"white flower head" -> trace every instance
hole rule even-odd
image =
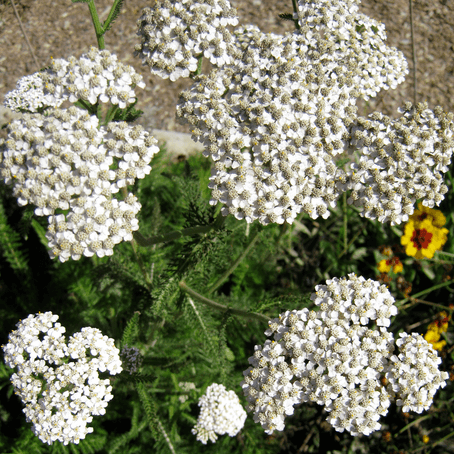
[[[82,255],[89,256],[96,254],[100,257],[113,254],[113,246],[124,240],[132,240],[132,232],[138,229],[137,214],[142,205],[130,193],[123,202],[111,197],[126,185],[133,185],[137,178],[142,179],[151,172],[150,161],[159,150],[156,139],[140,126],[130,126],[126,122],[114,123],[98,127],[98,118],[74,106],[67,110],[53,109],[41,114],[26,114],[10,124],[8,138],[0,147],[0,172],[5,184],[13,184],[13,192],[21,206],[31,203],[37,206],[35,214],[49,217],[49,227],[46,235],[51,248],[50,257],[58,257],[63,262],[69,259],[78,260]],[[67,216],[54,214],[56,209],[70,210]]]
[[[244,373],[243,389],[249,403],[248,410],[254,413],[254,421],[261,424],[267,434],[284,429],[286,416],[293,414],[293,407],[298,404],[311,401],[323,406],[328,413],[327,421],[339,432],[347,431],[355,436],[362,434],[368,435],[380,428],[379,418],[387,412],[393,398],[405,388],[412,394],[413,388],[405,387],[428,362],[423,385],[430,388],[428,382],[435,376],[436,385],[443,386],[447,375],[437,370],[439,362],[426,345],[417,353],[422,341],[410,336],[411,341],[404,343],[409,346],[403,351],[404,340],[400,339],[396,344],[402,352],[399,357],[393,356],[394,346],[393,334],[385,330],[389,323],[389,317],[397,312],[393,299],[388,290],[377,282],[350,274],[347,279],[334,278],[317,287],[311,298],[320,308],[318,312],[307,309],[287,311],[269,322],[269,329],[264,333],[274,338],[255,348],[254,355],[249,358],[250,367]],[[410,363],[401,355],[411,356],[412,365],[405,383],[400,379],[402,370]],[[419,412],[428,405],[412,406],[408,403],[410,398],[405,396],[397,403]],[[373,330],[366,326],[373,320],[380,328]],[[432,386],[430,400],[438,386]],[[390,382],[385,386],[384,377]]]
[[[47,107],[60,107],[61,102],[49,94],[44,95],[44,85],[41,71],[34,74],[22,77],[16,84],[16,89],[11,91],[5,95],[4,105],[9,108],[17,112],[27,111],[33,113],[37,112],[40,109]]]
[[[350,126],[351,136],[350,149],[359,150],[360,156],[359,160],[351,165],[351,170],[348,174],[348,186],[352,191],[348,202],[362,209],[362,216],[382,222],[388,222],[392,225],[407,221],[413,211],[416,200],[421,199],[423,205],[431,208],[435,205],[439,205],[448,191],[448,187],[443,182],[442,174],[448,171],[454,146],[453,133],[453,114],[443,112],[442,107],[436,107],[433,111],[427,108],[427,103],[419,103],[415,106],[408,102],[400,111],[403,115],[394,121],[378,112],[373,113],[367,118],[357,118]]]
[[[57,322],[58,316],[48,312],[29,316],[17,323],[17,329],[9,334],[9,341],[3,348],[6,365],[17,370],[11,377],[11,381],[17,394],[25,405],[24,412],[28,421],[33,424],[32,429],[42,442],[51,444],[55,441],[59,441],[66,445],[70,443],[77,443],[94,430],[86,425],[92,421],[94,415],[103,415],[108,403],[113,397],[111,393],[112,389],[109,379],[101,380],[98,373],[108,371],[112,376],[122,371],[119,350],[115,347],[114,340],[102,335],[99,329],[88,327],[70,337],[67,344],[64,336],[65,328]]]
[[[212,384],[207,389],[205,394],[199,399],[200,413],[196,426],[192,429],[192,433],[197,436],[197,440],[201,441],[205,445],[209,438],[213,443],[217,440],[217,436],[227,434],[232,437],[236,435],[242,428],[246,419],[247,415],[242,406],[237,395],[232,391],[227,391],[223,385],[217,384]]]
[[[235,53],[235,48],[232,37],[226,26],[238,24],[236,12],[230,5],[229,0],[159,0],[153,8],[145,8],[138,22],[138,34],[141,38],[141,43],[135,46],[135,55],[140,57],[144,65],[148,65],[152,73],[164,78],[169,78],[174,81],[181,77],[189,77],[190,73],[196,71],[199,57],[203,55],[213,64],[221,66],[230,63]]]
[[[46,99],[50,98],[53,103],[48,105],[60,106],[63,101],[68,100],[72,102],[82,100],[93,105],[97,102],[110,103],[124,108],[136,101],[135,87],[144,88],[145,84],[142,80],[142,76],[136,73],[134,68],[119,61],[115,55],[106,50],[102,50],[92,47],[88,53],[84,54],[78,59],[71,56],[69,60],[61,59],[52,60],[50,68],[40,73],[44,83],[43,89]]]
[[[432,345],[425,340],[420,334],[412,333],[412,336],[405,333],[399,333],[400,338],[396,342],[400,354],[391,357],[391,360],[394,365],[393,369],[388,372],[386,376],[393,391],[397,396],[396,404],[402,407],[403,412],[413,411],[420,413],[429,409],[433,402],[433,398],[437,390],[446,386],[446,381],[449,377],[448,372],[440,371],[438,367],[441,363],[441,359]]]

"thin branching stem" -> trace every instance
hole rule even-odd
[[[142,274],[143,275],[148,289],[149,289],[150,292],[152,288],[152,282],[145,268],[145,266],[139,252],[136,249],[136,243],[133,238],[130,242],[132,247],[135,258],[141,270]],[[125,199],[128,195],[128,192],[126,187],[122,187],[121,190],[123,196]]]
[[[399,309],[401,310],[406,309],[412,306],[420,303],[423,304],[441,308],[442,309],[448,309],[448,307],[444,305],[423,300],[416,298],[411,298],[410,297],[411,301],[410,303],[400,307]]]
[[[413,454],[417,452],[421,451],[424,449],[429,449],[429,450],[433,448],[439,444],[444,442],[446,440],[454,436],[454,431],[444,437],[438,440],[430,445],[427,445],[408,452],[408,454]]]
[[[352,245],[362,232],[362,231],[364,224],[364,222],[360,227],[357,232],[350,241],[347,245],[347,247],[339,254],[337,258],[339,259],[347,252],[351,245]],[[323,275],[330,272],[331,268],[337,263],[334,260],[328,267],[322,275],[322,277],[315,283],[319,284],[322,279],[323,281]]]
[[[160,420],[158,419],[157,418],[158,427],[162,434],[169,448],[169,450],[173,453],[171,454],[176,454],[176,452],[173,446],[169,437],[164,429],[164,428]]]
[[[413,9],[413,4],[412,0],[409,0],[410,18],[411,38],[412,50],[413,72],[413,97],[414,103],[416,106],[417,96],[417,89],[416,66],[416,54],[415,49],[414,32]]]
[[[397,434],[398,435],[402,433],[411,427],[422,422],[423,421],[432,417],[435,414],[428,414],[413,421],[408,424],[401,429]]]
[[[397,308],[408,301],[416,299],[431,292],[440,288],[442,288],[452,284],[454,284],[454,280],[450,280],[433,286],[427,289],[415,294],[410,297],[405,298],[396,302]],[[442,307],[446,308],[445,306]],[[402,307],[399,308],[402,309]]]
[[[214,284],[208,289],[207,293],[210,294],[219,288],[223,283],[233,272],[247,255],[253,247],[259,238],[259,231],[256,231],[250,239],[249,243],[244,250],[239,256]]]
[[[181,238],[185,236],[192,236],[201,234],[205,234],[213,230],[218,229],[222,226],[225,221],[225,218],[220,212],[218,216],[213,223],[207,225],[192,227],[171,232],[164,234],[154,236],[149,238],[145,238],[141,233],[137,231],[133,233],[134,237],[136,241],[140,246],[145,247],[151,246],[155,244],[167,242],[176,240]]]
[[[207,339],[210,344],[212,343],[211,338],[209,334],[205,324],[193,300],[189,297],[188,296],[188,300],[195,313],[198,320],[204,332]],[[213,349],[213,344],[212,347]]]
[[[29,40],[26,32],[23,26],[22,22],[18,13],[15,5],[14,0],[10,0],[14,11],[14,13],[18,21],[21,30],[33,59],[36,67],[38,71],[40,70],[40,66],[34,53]]]
[[[183,280],[179,284],[180,288],[188,294],[202,303],[212,308],[222,312],[226,312],[228,311],[235,315],[243,317],[248,318],[259,320],[263,322],[269,322],[270,318],[262,314],[256,313],[234,308],[227,306],[223,305],[201,295],[189,287],[187,285]]]

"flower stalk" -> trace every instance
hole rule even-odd
[[[256,313],[234,308],[229,307],[216,302],[201,295],[192,289],[183,281],[179,282],[179,287],[188,294],[202,303],[214,309],[224,312],[228,311],[235,315],[247,318],[255,319],[264,322],[268,322],[270,318],[262,314]]]

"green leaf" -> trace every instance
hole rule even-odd
[[[157,429],[158,427],[158,421],[156,411],[156,405],[153,399],[151,399],[144,385],[141,381],[136,381],[135,384],[141,402],[145,411],[145,415],[148,422],[149,427],[153,437],[156,441],[160,439],[160,435]]]
[[[122,347],[126,346],[127,344],[130,348],[134,340],[134,338],[137,336],[138,332],[138,328],[140,312],[136,311],[133,316],[128,322],[127,325],[124,330],[121,343]]]
[[[281,19],[286,20],[292,20],[292,21],[294,20],[293,15],[294,14],[286,13],[284,14],[280,14],[277,16]]]
[[[6,259],[14,271],[24,272],[28,271],[28,260],[25,254],[20,249],[22,245],[20,235],[15,231],[12,228],[9,224],[2,205],[0,203],[0,247]]]
[[[31,224],[37,235],[40,241],[44,246],[47,249],[49,249],[47,237],[46,239],[46,232],[42,225],[35,219],[31,219]]]
[[[109,30],[111,29],[113,22],[117,19],[119,15],[124,2],[124,0],[120,0],[115,6],[115,9],[109,13],[108,19],[104,22],[102,26],[103,30],[103,34]]]

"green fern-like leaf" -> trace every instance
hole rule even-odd
[[[150,398],[148,393],[143,382],[139,380],[138,381],[136,376],[135,386],[137,391],[141,402],[143,407],[145,411],[146,418],[153,438],[157,441],[160,439],[158,428],[158,422],[156,410],[156,405],[154,401]]]
[[[115,112],[114,119],[113,117],[112,121],[125,121],[129,123],[132,123],[140,117],[143,113],[143,112],[144,111],[135,109],[135,106],[138,100],[137,97],[133,104],[129,105],[127,108],[123,109],[117,109]]]
[[[138,336],[137,335],[140,312],[136,311],[132,317],[127,324],[127,325],[123,333],[122,340],[121,342],[122,346],[127,346],[125,345],[131,346],[133,342],[134,337]]]
[[[3,206],[0,203],[0,246],[6,259],[12,268],[16,271],[24,273],[29,272],[28,264],[28,260],[25,254],[20,250],[21,244],[21,239],[19,234],[12,229],[8,222]]]
[[[124,2],[124,0],[120,0],[122,1],[119,1],[115,8],[115,9],[112,14],[109,24],[105,27],[107,20],[105,23],[104,21],[103,27],[104,33],[111,29],[112,27],[113,22],[117,19],[119,15]]]
[[[293,14],[287,13],[285,14],[279,14],[278,17],[283,20],[289,20],[294,21]]]

